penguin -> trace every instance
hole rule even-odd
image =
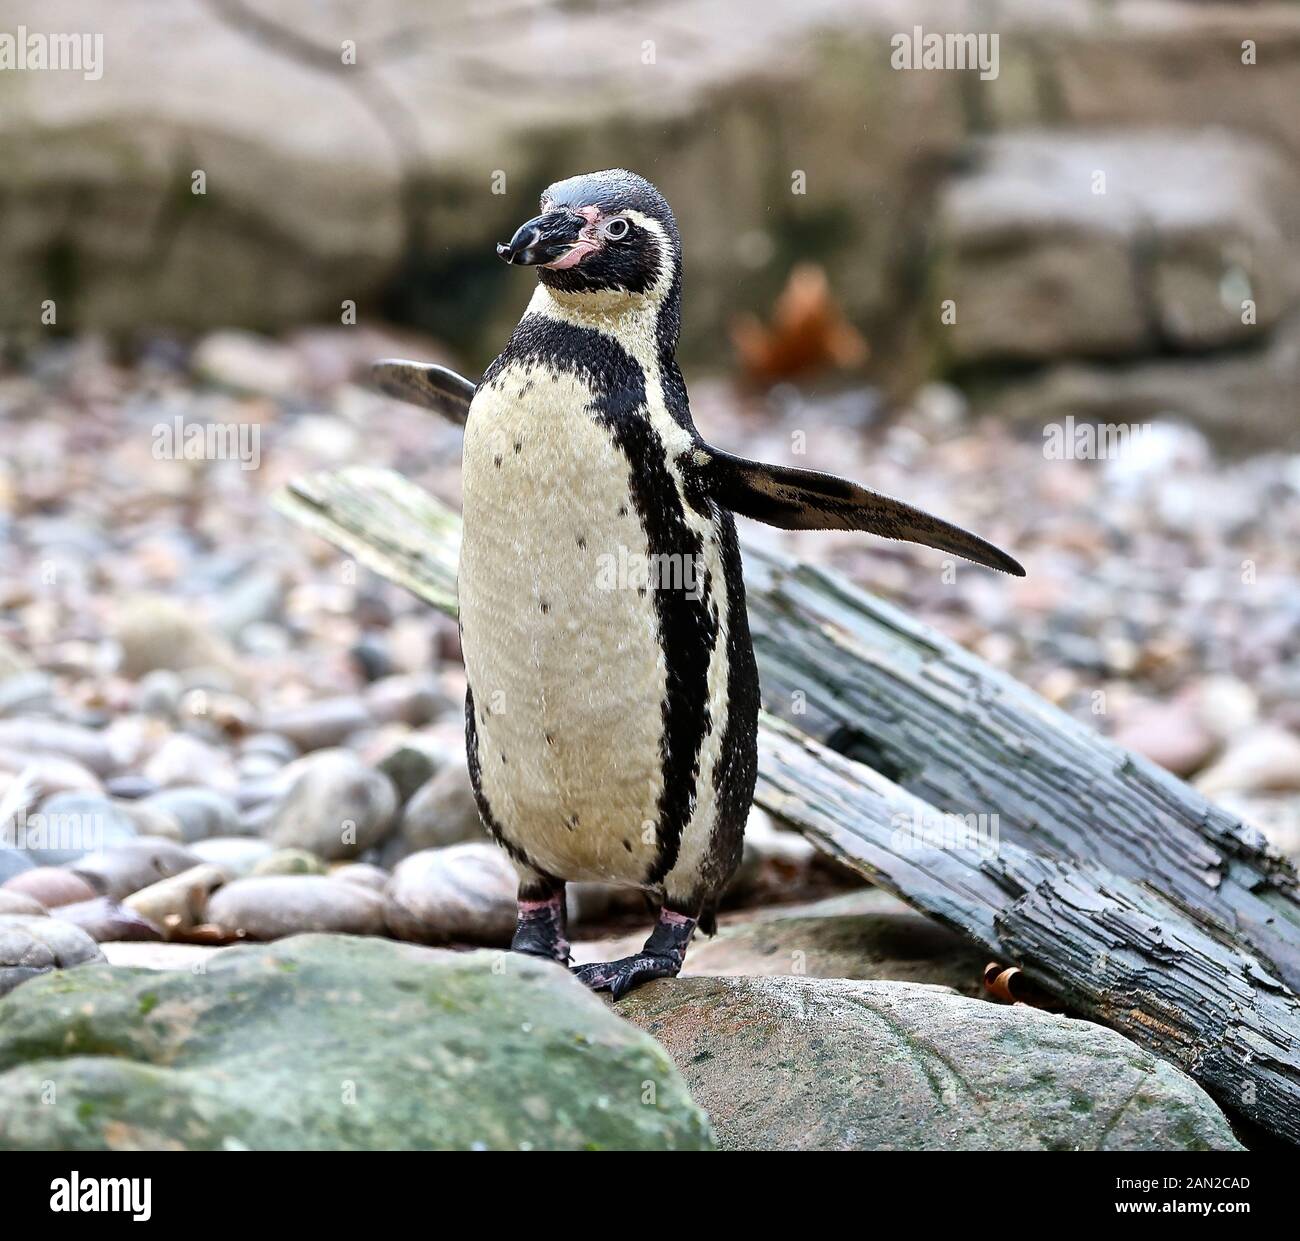
[[[850,529],[926,544],[1016,576],[1025,572],[1014,559],[977,536],[892,498],[830,475],[751,461],[705,443],[692,421],[686,388],[674,357],[681,322],[682,246],[673,212],[651,182],[622,168],[574,176],[548,187],[538,213],[496,249],[506,264],[537,269],[537,287],[513,335],[477,385],[444,368],[397,360],[375,364],[380,388],[464,423],[462,546],[458,578],[459,618],[467,684],[465,724],[469,770],[482,822],[519,872],[518,915],[513,950],[569,965],[564,885],[585,880],[641,888],[659,905],[656,924],[640,953],[573,968],[580,981],[617,999],[646,980],[678,975],[695,929],[711,934],[720,897],[737,866],[756,780],[759,688],[733,513],[786,529]]]

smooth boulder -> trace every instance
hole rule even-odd
[[[1204,1091],[1180,1071],[1105,1027],[1020,1005],[1004,1006],[963,997],[946,988],[905,983],[789,978],[700,978],[654,981],[618,1004],[617,1012],[663,1042],[685,1076],[693,1098],[710,1113],[723,1149],[840,1150],[1240,1150],[1227,1120]]]

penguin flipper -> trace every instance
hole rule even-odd
[[[968,560],[1019,577],[1026,572],[1016,560],[979,536],[901,501],[830,474],[751,461],[709,446],[700,446],[709,461],[700,464],[708,492],[718,504],[738,514],[783,529],[838,529],[859,530],[888,538],[921,544],[956,554]]]
[[[464,426],[477,385],[450,369],[434,364],[397,359],[384,359],[371,364],[370,375],[372,385],[388,396],[433,410],[458,425]]]

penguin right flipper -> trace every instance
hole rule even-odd
[[[453,371],[440,365],[397,359],[383,359],[372,364],[370,374],[372,384],[388,396],[434,410],[452,422],[464,427],[476,388],[474,383]]]
[[[975,534],[906,503],[834,475],[752,461],[725,452],[710,445],[700,443],[695,450],[695,462],[714,501],[733,512],[782,529],[840,529],[859,530],[888,538],[917,543],[951,552],[973,562],[1016,576],[1024,576],[1025,570],[1014,558]]]

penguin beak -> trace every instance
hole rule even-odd
[[[583,242],[579,232],[588,224],[586,218],[567,210],[556,210],[538,216],[522,225],[508,243],[497,243],[496,252],[506,263],[516,265],[549,265],[567,255]]]

